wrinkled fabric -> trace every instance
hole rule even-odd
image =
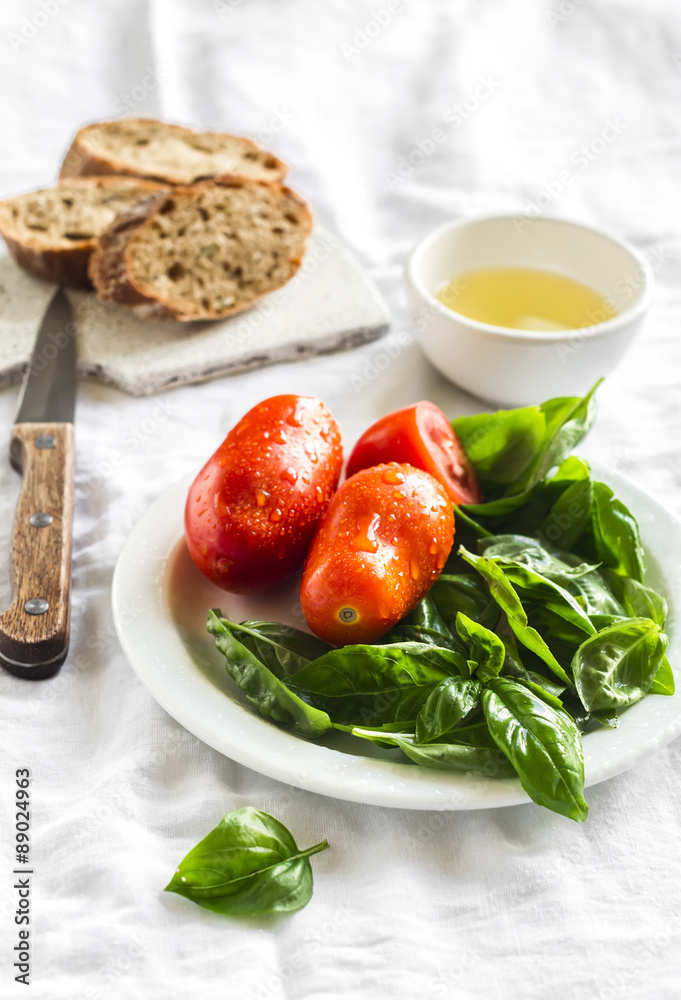
[[[159,707],[128,666],[114,632],[110,607],[111,575],[127,535],[154,499],[207,458],[239,416],[260,399],[281,391],[319,394],[338,417],[347,445],[379,414],[423,397],[455,416],[485,407],[448,383],[422,359],[405,308],[401,266],[414,240],[450,218],[484,211],[549,212],[602,225],[631,240],[647,254],[657,278],[657,295],[643,335],[599,393],[599,418],[581,453],[628,475],[681,514],[681,255],[681,11],[667,0],[546,0],[418,0],[358,2],[299,0],[19,0],[0,9],[1,148],[0,191],[4,197],[52,181],[76,126],[99,118],[138,114],[248,133],[291,163],[290,183],[309,198],[316,215],[354,250],[389,301],[395,322],[388,337],[365,348],[137,400],[93,384],[80,385],[76,419],[77,483],[74,534],[72,650],[57,679],[31,685],[0,671],[2,858],[0,869],[0,997],[28,995],[13,979],[16,891],[12,889],[14,769],[31,770],[32,996],[35,1000],[229,998],[244,1000],[447,997],[459,1000],[679,997],[681,926],[681,743],[677,741],[631,771],[586,791],[592,814],[581,826],[532,805],[483,812],[419,813],[354,804],[297,790],[248,770],[200,743]],[[327,837],[332,848],[312,860],[316,888],[309,907],[282,922],[240,924],[161,892],[183,855],[229,811],[246,804],[273,813],[305,847]],[[8,604],[7,553],[19,482],[6,460],[17,389],[0,392],[0,597]]]

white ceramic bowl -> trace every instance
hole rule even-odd
[[[559,218],[495,215],[449,222],[424,238],[412,252],[405,267],[413,317],[425,355],[451,381],[475,395],[506,406],[536,403],[553,396],[582,394],[600,377],[609,374],[629,347],[639,330],[652,298],[654,277],[645,259],[633,246],[599,229]],[[586,328],[557,332],[523,331],[482,323],[457,313],[439,302],[434,296],[457,275],[476,269],[507,266],[535,268],[552,271],[584,283],[610,302],[619,315]]]

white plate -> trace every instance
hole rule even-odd
[[[453,810],[501,807],[529,801],[517,779],[488,779],[438,771],[395,761],[395,752],[383,751],[339,732],[318,743],[306,742],[263,718],[247,704],[226,673],[223,659],[205,628],[207,609],[218,606],[231,620],[260,619],[276,620],[304,627],[295,582],[254,598],[236,597],[214,587],[193,565],[183,541],[183,509],[191,477],[187,477],[158,499],[133,530],[119,558],[113,581],[113,616],[122,647],[135,672],[161,706],[199,739],[241,764],[286,783],[341,799],[397,808]],[[628,769],[670,742],[681,730],[681,692],[672,697],[650,696],[623,714],[618,730],[600,730],[584,737],[586,785],[595,784]],[[595,475],[607,481],[637,517],[648,558],[648,583],[666,595],[669,605],[670,661],[679,662],[681,639],[676,623],[681,603],[681,521],[648,494],[619,475],[595,468]]]

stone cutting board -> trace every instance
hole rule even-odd
[[[382,335],[387,329],[391,318],[383,298],[349,251],[321,226],[316,226],[299,273],[283,288],[260,301],[253,308],[226,321],[187,324],[168,321],[142,321],[125,308],[99,301],[89,293],[69,291],[77,330],[79,376],[104,382],[137,396],[149,395],[171,386],[196,382],[276,363],[352,348]],[[0,387],[19,381],[32,352],[38,325],[54,288],[20,270],[8,256],[0,257]]]

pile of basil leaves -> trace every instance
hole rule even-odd
[[[554,398],[541,405],[458,418],[453,423],[480,479],[485,502],[456,511],[457,550],[426,597],[377,644],[334,647],[293,627],[265,621],[231,622],[210,611],[208,626],[236,684],[263,715],[312,740],[336,728],[396,749],[418,765],[491,777],[517,774],[526,793],[537,803],[577,821],[586,819],[582,734],[598,726],[616,727],[620,713],[650,693],[672,695],[675,687],[663,629],[667,612],[665,599],[644,584],[644,555],[635,518],[606,484],[592,480],[588,463],[570,453],[590,428],[595,415],[594,388],[584,397]]]

